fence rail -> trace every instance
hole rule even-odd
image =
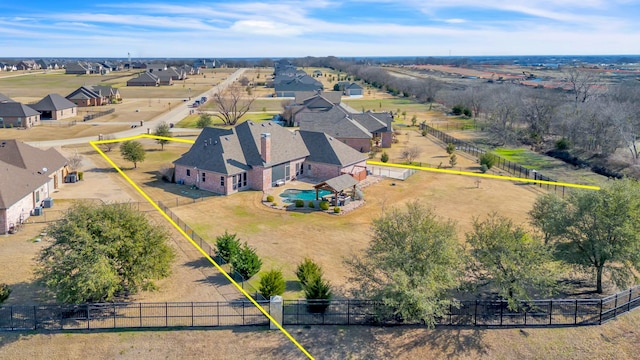
[[[112,108],[102,111],[88,113],[83,117],[83,121],[86,121],[91,120],[95,118],[104,116],[112,113],[115,112],[115,108]]]
[[[265,325],[269,324],[268,318],[256,307],[249,301],[237,301],[235,302],[187,302],[143,303],[104,303],[73,305],[36,305],[32,306],[18,305],[0,307],[0,331],[31,330],[74,330],[97,329],[154,328],[187,327],[203,327]],[[264,309],[269,310],[268,301],[258,302]]]
[[[426,124],[421,124],[421,129],[425,130],[428,134],[433,136],[440,140],[446,144],[451,143],[455,145],[457,150],[465,152],[478,158],[487,152],[473,144],[456,138],[432,127]],[[515,176],[520,177],[551,182],[556,182],[558,181],[546,176],[535,170],[533,170],[494,154],[491,154],[497,159],[495,166]],[[565,195],[565,186],[552,184],[546,184],[538,183],[534,185],[549,191],[553,190],[557,194]]]
[[[113,329],[140,328],[181,328],[235,326],[264,326],[269,324],[268,318],[249,301],[230,301],[226,302],[175,302],[153,303],[104,303],[73,305],[50,304],[44,305],[14,305],[0,306],[0,331],[58,330]],[[640,306],[640,285],[601,299],[556,299],[521,302],[519,311],[510,311],[506,300],[475,300],[454,302],[445,314],[437,320],[437,326],[528,327],[548,327],[600,325]],[[285,300],[282,304],[282,325],[414,325],[420,323],[404,321],[393,317],[381,318],[377,315],[384,306],[381,302],[369,300],[345,299],[341,300]],[[256,301],[273,316],[275,310],[266,299]]]

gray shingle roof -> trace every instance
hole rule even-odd
[[[0,140],[0,208],[5,209],[46,183],[49,175],[66,165],[67,161],[58,151],[52,148],[46,150],[42,150],[23,143],[16,140]],[[44,167],[48,170],[43,171]]]
[[[325,181],[321,183],[314,186],[316,188],[326,185],[337,191],[340,191],[350,189],[354,186],[358,184],[358,181],[354,179],[350,174],[344,174],[339,176]]]
[[[302,112],[297,115],[300,126],[300,130],[326,133],[334,137],[341,138],[372,138],[372,133],[363,126],[349,116],[341,107],[335,106],[330,111],[312,112]]]
[[[74,99],[90,99],[101,98],[101,95],[92,89],[85,86],[82,86],[71,93],[64,98],[69,99],[71,100]]]
[[[334,138],[325,133],[319,132],[304,131],[300,130],[299,133],[310,153],[308,159],[311,161],[320,163],[344,166],[355,164],[366,160],[367,156],[355,150],[349,146]]]
[[[49,94],[37,103],[29,106],[38,111],[51,111],[62,110],[77,107],[74,103],[65,98],[58,94]]]
[[[14,100],[13,100],[7,96],[0,93],[0,102],[14,102]]]
[[[367,112],[363,113],[350,114],[352,118],[371,132],[386,132],[391,130],[389,125],[392,119],[388,113],[380,113]],[[386,122],[380,119],[388,121]]]
[[[148,72],[144,72],[137,77],[131,79],[127,81],[127,85],[134,84],[144,84],[158,82],[159,79],[158,76]]]
[[[40,113],[33,109],[21,103],[15,102],[0,102],[0,117],[27,117],[36,115],[40,115]]]
[[[272,122],[258,123],[247,121],[231,129],[205,128],[197,139],[192,148],[179,159],[173,163],[189,167],[196,167],[206,170],[230,175],[245,171],[255,166],[271,166],[306,157],[309,153],[301,137]],[[271,160],[270,164],[265,164],[261,155],[260,137],[262,133],[269,133],[271,137]]]

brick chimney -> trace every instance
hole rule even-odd
[[[261,136],[261,148],[260,150],[262,158],[266,164],[271,162],[271,140],[270,133],[262,133]]]

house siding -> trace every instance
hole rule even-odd
[[[304,165],[305,167],[305,175],[315,178],[324,180],[333,178],[341,175],[341,170],[342,168],[338,165],[331,165],[322,163],[318,163],[310,161],[305,161]],[[311,169],[308,167],[311,166]]]
[[[7,209],[1,210],[2,214],[0,214],[0,234],[4,234],[8,232],[11,224],[19,224],[20,221],[25,222],[29,217],[34,207],[39,206],[42,201],[50,195],[49,190],[49,182],[47,182],[31,193],[30,193],[15,203]],[[39,192],[39,198],[36,204],[36,192]]]
[[[34,126],[40,125],[40,115],[32,115],[34,116],[22,117],[11,117],[3,116],[3,122],[5,128],[11,125],[14,127],[21,127],[30,128]],[[21,119],[21,125],[18,124],[18,119]]]

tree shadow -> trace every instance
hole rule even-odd
[[[428,346],[433,349],[438,349],[448,358],[457,358],[461,355],[487,355],[487,346],[483,343],[484,329],[465,327],[448,328],[440,327],[430,331],[426,331],[422,334],[414,337],[408,342],[399,348],[400,353],[407,352],[418,347],[423,347]]]

